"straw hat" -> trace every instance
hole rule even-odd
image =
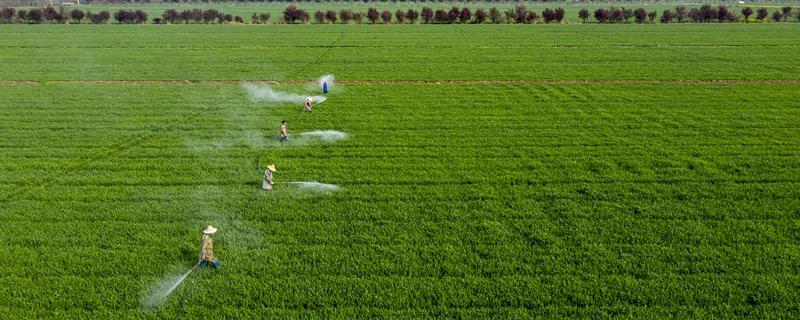
[[[274,167],[274,163],[273,165],[268,165],[267,168],[268,169],[273,172],[276,172],[277,171],[275,165]]]
[[[218,229],[210,225],[202,232],[205,234],[211,235],[217,232]]]

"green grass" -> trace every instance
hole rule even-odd
[[[402,27],[228,26],[0,26],[0,220],[1,313],[8,319],[51,318],[173,318],[187,299],[182,317],[461,318],[587,317],[684,318],[791,318],[800,311],[800,143],[796,39],[800,25],[602,26],[406,26]],[[326,72],[348,82],[310,115],[290,104],[268,105],[249,101],[238,80],[310,80]],[[176,275],[193,265],[201,231],[208,223],[220,227],[216,250],[224,268],[193,274],[167,303],[150,312],[140,307],[148,289],[165,276]],[[272,141],[281,119],[288,119],[292,133],[325,128],[349,133],[347,141],[278,147]],[[318,181],[337,184],[344,189],[331,193],[312,193],[281,185],[272,193],[262,192],[254,161],[277,163],[277,181]],[[102,80],[186,80],[190,82],[106,82]],[[301,85],[283,83],[280,88],[298,92]],[[713,83],[714,79],[739,79],[733,83]]]

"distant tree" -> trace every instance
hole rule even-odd
[[[466,7],[465,7],[463,8],[462,8],[458,17],[459,22],[463,24],[465,23],[469,23],[472,19],[472,13],[470,9]]]
[[[524,22],[527,23],[531,24],[536,23],[539,21],[539,15],[534,11],[528,11],[525,17],[525,18]]]
[[[630,18],[633,16],[633,10],[631,9],[622,7],[621,9],[624,23],[628,23]]]
[[[388,10],[384,10],[381,14],[381,18],[385,24],[389,24],[391,23],[392,15]]]
[[[370,7],[367,12],[367,19],[368,19],[370,23],[374,24],[377,23],[380,18],[380,14],[378,10],[376,8],[372,7]]]
[[[502,17],[499,10],[495,7],[492,7],[489,12],[489,19],[492,24],[499,24],[501,21]]]
[[[664,10],[660,19],[660,22],[666,24],[672,22],[673,18],[673,13],[669,10]]]
[[[25,10],[20,10],[16,12],[16,14],[17,18],[22,22],[26,22],[27,20],[28,12]]]
[[[732,11],[728,11],[725,17],[725,20],[729,22],[738,22],[738,16],[734,13]]]
[[[706,23],[718,20],[719,14],[717,8],[713,8],[710,4],[706,4],[700,7],[700,9],[701,21]]]
[[[327,10],[325,14],[325,19],[329,22],[333,24],[335,24],[337,20],[337,15],[336,11],[331,10]]]
[[[304,12],[303,10],[299,9],[294,5],[290,5],[285,8],[285,9],[283,13],[285,22],[294,24],[295,23],[299,20],[299,21],[304,22],[303,20]]]
[[[580,19],[581,19],[583,23],[586,23],[588,18],[589,18],[589,12],[586,8],[582,8],[579,12],[578,15]]]
[[[429,24],[432,20],[434,16],[434,13],[432,9],[428,7],[423,7],[422,12],[421,10],[422,23],[427,24]]]
[[[12,23],[13,20],[15,16],[15,9],[10,7],[5,7],[1,9],[0,10],[0,23]]]
[[[608,13],[606,9],[600,8],[595,10],[593,15],[595,19],[598,23],[603,23],[607,21],[608,19]]]
[[[542,11],[542,17],[545,23],[549,23],[555,20],[555,14],[554,10],[550,9],[551,8],[547,8]]]
[[[752,8],[748,7],[744,7],[741,11],[741,13],[744,17],[745,22],[747,22],[749,18],[749,16],[751,16],[753,12]]]
[[[458,7],[453,6],[448,12],[448,17],[447,22],[449,23],[453,23],[457,22],[458,18],[460,14],[460,11]]]
[[[717,9],[717,17],[719,22],[723,22],[726,21],[729,12],[730,12],[726,6],[724,5],[719,5]]]
[[[155,17],[154,19],[153,17],[152,23],[155,24],[160,24],[165,23],[161,17]]]
[[[409,21],[411,24],[415,24],[419,17],[419,12],[416,10],[412,9],[408,9],[406,13],[406,17]]]
[[[45,6],[42,10],[44,17],[46,21],[51,23],[56,22],[59,20],[59,12],[53,7],[49,5]]]
[[[82,11],[78,9],[74,9],[70,11],[70,16],[74,22],[80,24],[81,22],[85,17],[85,13]]]
[[[652,11],[647,14],[649,23],[650,22],[653,23],[656,21],[657,13],[656,11]]]
[[[110,18],[110,14],[108,11],[102,10],[104,11],[101,11],[97,14],[88,14],[87,12],[87,16],[93,24],[107,24]]]
[[[485,22],[487,18],[487,14],[485,10],[481,8],[482,9],[477,9],[475,13],[474,23],[479,24],[481,24]]]
[[[636,9],[633,13],[634,17],[636,23],[641,24],[646,22],[647,18],[647,13],[644,8],[641,8],[641,7]]]
[[[258,20],[260,24],[266,24],[269,20],[271,18],[271,14],[268,12],[264,13],[260,13],[258,16]]]
[[[781,8],[783,15],[783,19],[784,23],[791,15],[792,9],[793,8],[789,6],[785,6]]]
[[[437,9],[434,14],[434,18],[433,20],[437,23],[447,23],[448,19],[447,11],[446,11],[442,9]]]
[[[763,8],[758,8],[756,14],[756,20],[761,21],[762,21],[768,16],[768,12],[767,8],[765,8],[761,7]]]
[[[702,15],[699,8],[693,8],[691,9],[690,9],[687,15],[687,17],[690,22],[694,22],[697,23],[702,22]]]
[[[355,12],[353,15],[353,21],[357,24],[361,24],[363,20],[363,14],[360,12]]]
[[[315,21],[317,24],[321,24],[324,23],[325,18],[325,14],[321,11],[319,11],[319,10],[315,12],[314,17]]]
[[[41,9],[35,8],[37,9],[32,9],[28,11],[27,18],[28,23],[39,24],[43,22],[44,21],[44,17],[43,13]]]
[[[340,20],[342,24],[348,24],[353,18],[353,13],[351,10],[347,9],[342,9],[344,10],[340,10],[339,14]]]
[[[565,17],[565,11],[563,8],[559,7],[555,9],[555,15],[554,17],[556,22],[561,23]]]
[[[191,18],[194,23],[200,23],[202,20],[202,15],[203,11],[200,9],[192,9],[190,12]]]
[[[781,11],[774,11],[772,15],[772,19],[773,21],[778,22],[782,21],[783,17],[783,13],[782,15]]]
[[[685,7],[686,6],[680,5],[676,7],[675,18],[676,19],[678,23],[683,23],[686,15]]]
[[[234,21],[234,16],[230,14],[227,14],[223,15],[223,16],[226,23],[230,23]]]
[[[243,17],[237,15],[237,16],[234,17],[234,21],[237,23],[243,24],[245,22],[243,18]]]
[[[128,15],[128,11],[126,10],[118,10],[114,15],[114,19],[116,20],[118,24],[123,24],[121,23],[126,22],[129,20]]]
[[[132,17],[132,21],[133,23],[142,24],[146,23],[148,19],[148,14],[141,10],[137,10],[133,13]]]
[[[176,23],[179,18],[179,16],[178,12],[174,9],[166,9],[162,14],[162,20],[167,23],[173,24]]]
[[[609,11],[611,16],[611,21],[615,23],[619,23],[624,22],[625,16],[625,15],[622,9],[612,7]]]
[[[212,23],[218,17],[219,13],[217,10],[213,9],[209,9],[202,12],[202,19],[204,24]]]
[[[395,13],[395,18],[398,24],[403,24],[405,21],[405,11],[401,10],[397,10]]]
[[[798,22],[800,22],[800,9],[796,10],[795,16]]]
[[[513,8],[514,20],[517,23],[525,23],[527,19],[526,18],[528,14],[528,11],[525,5],[516,5],[514,9]]]
[[[191,23],[193,18],[193,15],[191,10],[183,10],[185,11],[181,11],[179,15],[179,19],[182,23],[187,24]]]

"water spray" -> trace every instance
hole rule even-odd
[[[326,142],[333,142],[346,139],[348,134],[340,131],[330,130],[320,130],[318,131],[304,132],[295,134],[293,135],[302,136],[313,137],[318,138]]]
[[[149,296],[143,305],[148,309],[154,308],[166,301],[167,299],[188,276],[200,265],[200,261],[186,272],[168,282],[160,281],[152,288]]]
[[[274,184],[288,184],[299,185],[300,187],[320,190],[331,191],[335,191],[339,189],[338,185],[322,183],[314,181],[293,181],[291,182],[274,182]]]

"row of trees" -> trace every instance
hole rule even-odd
[[[531,23],[541,21],[547,23],[563,21],[565,14],[563,8],[545,9],[542,13],[543,20],[540,20],[539,15],[535,12],[527,10],[524,6],[518,6],[503,13],[494,7],[487,11],[483,9],[472,10],[466,7],[462,8],[454,7],[447,10],[443,9],[434,10],[425,6],[420,12],[414,9],[391,11],[385,10],[381,12],[374,8],[370,8],[364,16],[359,12],[354,12],[350,10],[342,10],[338,12],[330,10],[325,12],[317,11],[313,16],[316,23],[338,23],[346,24],[351,22],[362,23],[364,18],[371,24],[381,23],[388,24],[393,23],[400,24],[409,23],[413,24],[419,22],[425,24],[435,23],[440,24],[450,24],[483,23],[488,21],[494,23],[500,23],[507,21],[518,23]],[[289,23],[308,23],[308,14],[294,6],[289,6],[284,13],[284,20]]]
[[[71,10],[68,14],[63,8],[57,9],[51,6],[47,6],[42,8],[36,8],[29,10],[16,10],[13,8],[4,8],[0,9],[0,23],[4,24],[13,23],[28,23],[32,24],[51,23],[65,23],[70,20],[75,23],[79,23],[86,21],[95,24],[107,24],[111,16],[108,11],[101,11],[95,14],[89,11],[85,12],[77,9]],[[146,22],[148,16],[142,12],[143,16],[136,16],[137,21]]]
[[[370,8],[364,13],[345,9],[338,11],[317,11],[312,15],[294,5],[290,5],[283,11],[281,23],[307,23],[313,18],[314,23],[362,23],[365,19],[370,23],[398,24],[411,23],[436,24],[479,23],[561,23],[565,17],[565,11],[561,8],[548,8],[539,13],[529,10],[523,5],[519,5],[502,12],[495,7],[488,10],[453,7],[449,9],[432,9],[426,6],[420,11],[413,9],[381,12],[374,8]],[[75,9],[67,13],[63,8],[57,9],[51,6],[27,10],[17,10],[8,7],[0,9],[0,23],[65,23],[69,21],[79,23],[86,21],[96,24],[107,24],[111,16],[106,10],[96,14]],[[723,5],[716,6],[704,5],[687,11],[685,6],[679,4],[674,11],[664,10],[659,20],[661,23],[682,22],[708,23],[713,22],[737,22],[741,17]],[[182,23],[246,23],[245,18],[222,13],[214,9],[203,10],[197,9],[179,11],[169,8],[159,17],[153,18],[152,22],[156,24],[163,23],[175,24]],[[603,23],[651,23],[656,22],[657,11],[648,12],[643,8],[632,9],[631,8],[597,8],[591,15],[596,22]],[[147,13],[141,10],[123,10],[116,11],[113,17],[118,24],[141,24],[149,22]],[[771,21],[785,21],[793,16],[800,22],[800,11],[787,6],[773,12]],[[253,13],[249,22],[253,24],[267,24],[271,17],[269,13]],[[756,21],[766,21],[769,14],[767,8],[758,8],[755,12]],[[740,12],[745,21],[749,21],[754,12],[751,7],[743,7]],[[584,23],[588,22],[591,13],[585,7],[579,11],[578,16]]]
[[[670,10],[664,10],[659,21],[665,23],[676,22],[680,23],[687,22],[703,23],[718,22],[738,22],[740,18],[737,14],[729,9],[724,5],[720,5],[716,7],[707,4],[697,8],[693,8],[687,12],[685,6],[681,5],[677,6],[674,12]],[[636,23],[655,22],[657,15],[656,11],[647,12],[642,7],[635,10],[623,8],[613,8],[607,9],[601,8],[594,11],[593,16],[596,21],[600,23],[628,23],[632,17]],[[780,21],[786,22],[788,18],[792,16],[793,8],[786,6],[778,10],[773,12],[772,20],[777,22]],[[757,21],[765,21],[769,14],[767,8],[757,8],[755,17]],[[741,14],[745,22],[749,21],[750,16],[753,14],[753,9],[749,7],[745,7],[741,9]],[[589,11],[585,8],[579,11],[579,18],[585,23],[589,18]],[[794,10],[796,19],[800,22],[800,10]]]

